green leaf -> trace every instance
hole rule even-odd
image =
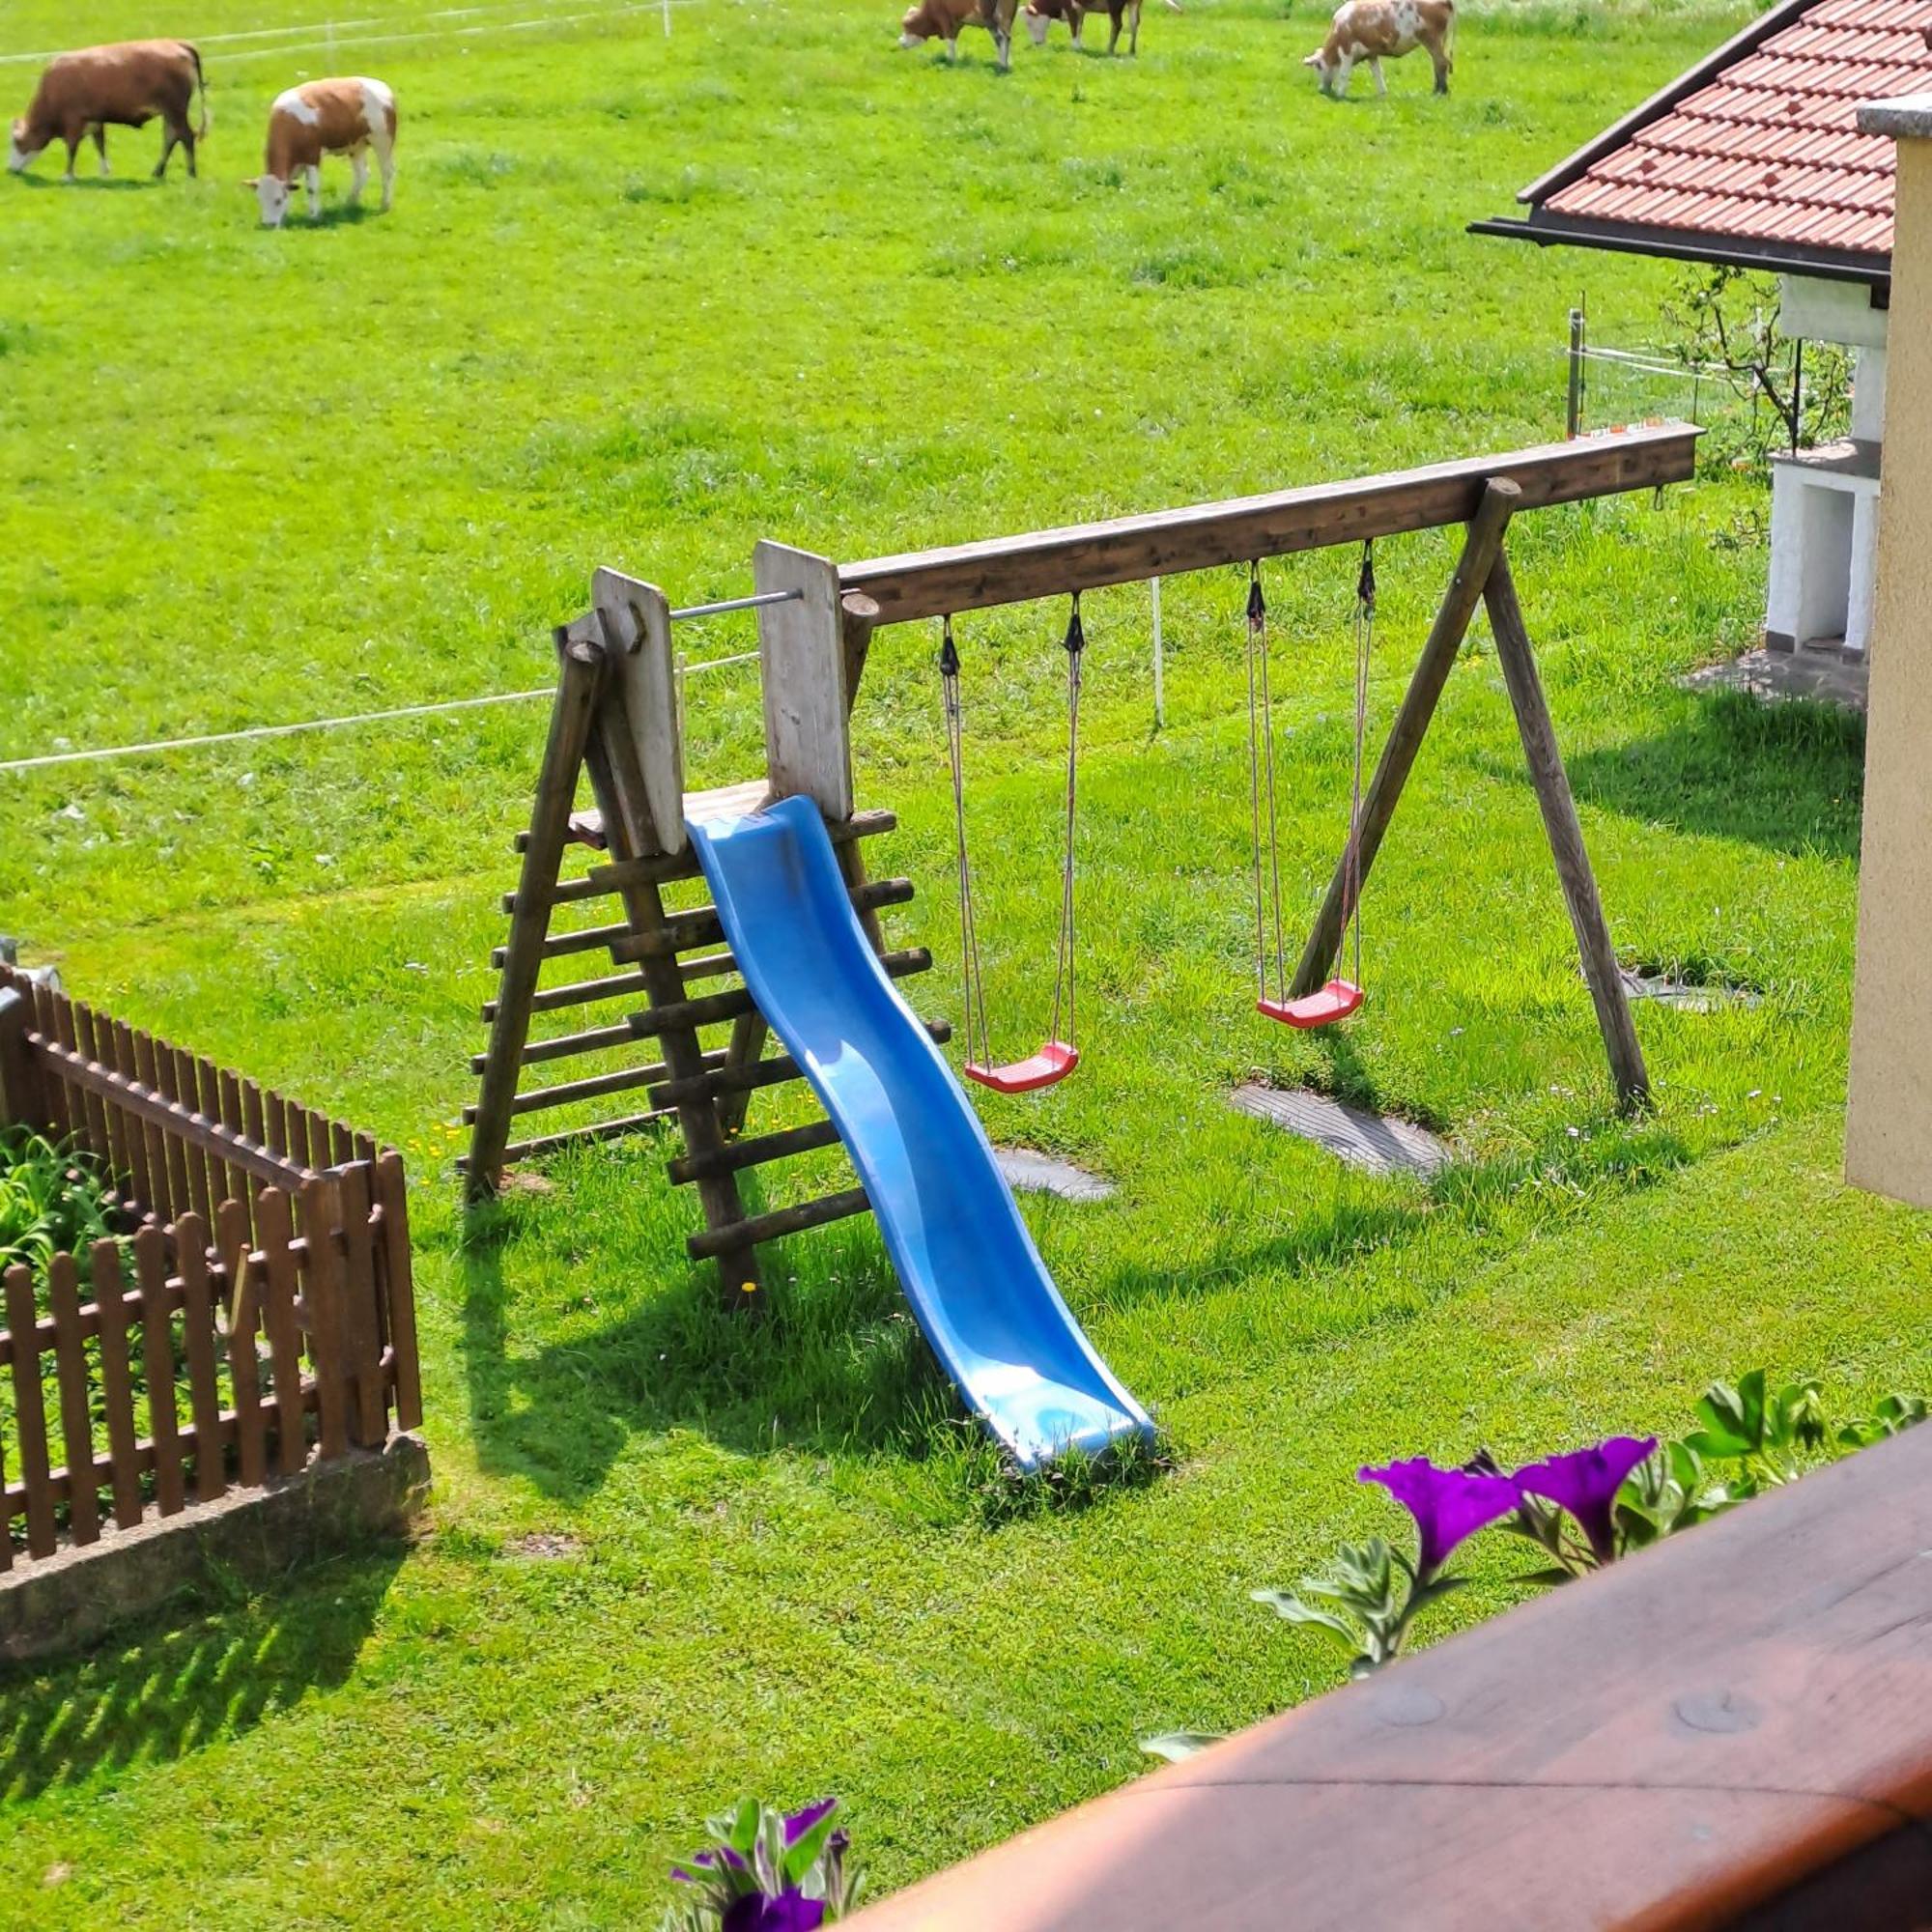
[[[1147,1753],[1174,1762],[1182,1762],[1201,1752],[1213,1744],[1221,1741],[1227,1734],[1191,1731],[1176,1731],[1142,1740],[1139,1747]]]
[[[1292,1623],[1317,1627],[1334,1634],[1347,1647],[1353,1648],[1359,1643],[1359,1634],[1352,1624],[1337,1613],[1311,1606],[1293,1593],[1279,1590],[1256,1590],[1250,1593],[1252,1600],[1273,1608],[1280,1617]]]
[[[727,1821],[724,1837],[733,1850],[749,1860],[754,1852],[761,1821],[761,1807],[757,1800],[748,1797],[742,1800]]]

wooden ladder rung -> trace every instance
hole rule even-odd
[[[569,842],[581,843],[598,850],[606,849],[608,843],[601,815],[595,809],[570,812],[567,823],[566,838]],[[526,829],[516,834],[513,849],[520,854],[527,850],[530,835]]]
[[[750,989],[740,987],[658,1007],[633,1016],[629,1024],[639,1037],[657,1037],[672,1029],[712,1025],[756,1011]],[[879,955],[879,963],[890,978],[896,980],[928,971],[933,963],[927,948],[913,948]]]
[[[564,933],[552,933],[544,940],[540,956],[547,959],[601,950],[628,937],[632,930],[626,923],[616,923]],[[507,957],[508,947],[497,947],[492,952],[492,967],[500,971]]]
[[[862,1186],[789,1208],[770,1211],[720,1228],[703,1230],[687,1237],[687,1251],[694,1260],[712,1259],[729,1250],[746,1248],[868,1211],[870,1204]]]
[[[622,1137],[674,1118],[668,1114],[653,1111],[614,1119],[510,1144],[505,1147],[502,1157],[504,1163],[554,1151],[573,1144]],[[469,1164],[468,1155],[458,1157],[457,1168],[466,1172]]]
[[[634,935],[620,927],[626,936],[613,940],[610,948],[613,963],[623,964],[682,952],[695,946],[719,942],[724,938],[722,920],[713,906],[668,916],[660,931]],[[916,895],[910,879],[894,878],[864,883],[851,889],[850,897],[855,910],[864,911],[908,903]]]
[[[668,1082],[652,1089],[650,1098],[655,1106],[672,1108],[691,1101],[756,1091],[804,1077],[803,1070],[792,1057],[784,1054],[738,1067],[721,1064],[717,1069],[687,1081]],[[948,1042],[953,1034],[951,1021],[937,1018],[923,1021],[925,1031],[936,1043]],[[723,1063],[724,1055],[716,1056]]]
[[[760,1136],[731,1142],[713,1153],[699,1156],[687,1153],[668,1162],[668,1173],[673,1183],[682,1184],[733,1173],[836,1144],[840,1137],[831,1120],[822,1120]]]
[[[663,1080],[668,1068],[661,1062],[646,1066],[623,1068],[594,1076],[520,1091],[509,1108],[512,1117],[537,1112],[653,1085]],[[463,1108],[464,1124],[473,1124],[478,1109],[472,1105]]]

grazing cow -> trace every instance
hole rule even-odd
[[[1379,96],[1387,94],[1380,67],[1381,57],[1399,57],[1421,45],[1428,50],[1435,71],[1435,93],[1446,96],[1453,58],[1456,14],[1453,0],[1347,0],[1334,14],[1323,46],[1302,63],[1318,71],[1321,91],[1338,99],[1346,96],[1354,63],[1367,59]]]
[[[911,49],[935,37],[945,42],[949,60],[955,58],[958,34],[966,24],[983,26],[994,35],[1001,69],[1010,68],[1011,36],[1018,0],[917,0],[902,18],[899,46]]]
[[[382,209],[391,208],[397,114],[393,91],[383,81],[362,77],[317,79],[283,92],[271,105],[263,175],[245,183],[256,194],[265,225],[281,227],[289,207],[293,178],[302,171],[310,219],[320,216],[320,161],[325,154],[349,154],[354,167],[350,202],[356,204],[367,179],[367,152],[373,147],[382,178]]]
[[[1142,11],[1142,0],[1028,0],[1022,16],[1036,46],[1044,46],[1050,22],[1060,18],[1067,23],[1073,43],[1080,46],[1083,22],[1089,13],[1107,12],[1111,23],[1107,53],[1115,53],[1124,16],[1129,26],[1129,54],[1137,53],[1137,39]],[[1180,0],[1165,0],[1174,12],[1182,12]]]
[[[139,128],[157,116],[164,121],[164,140],[155,178],[162,178],[177,142],[185,149],[188,175],[196,174],[195,143],[209,131],[207,98],[197,48],[185,41],[156,40],[101,45],[58,55],[45,69],[26,114],[12,124],[7,167],[16,174],[56,138],[66,144],[66,181],[73,182],[76,154],[83,139],[92,134],[103,177],[108,173],[104,129],[109,125]],[[190,125],[188,111],[197,89],[201,94],[200,128]]]

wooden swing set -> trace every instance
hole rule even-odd
[[[1292,1025],[1326,1025],[1361,1006],[1359,901],[1471,619],[1484,605],[1621,1106],[1644,1102],[1648,1078],[1504,547],[1511,517],[1523,510],[1656,488],[1692,475],[1697,430],[1662,425],[1374,476],[841,565],[768,540],[753,554],[754,596],[675,612],[658,587],[606,568],[595,573],[590,610],[556,632],[557,692],[510,916],[486,1050],[471,1062],[481,1081],[465,1175],[471,1201],[494,1194],[509,1162],[576,1142],[674,1123],[683,1144],[668,1172],[696,1187],[706,1225],[686,1242],[693,1259],[716,1259],[734,1301],[756,1300],[762,1242],[868,1210],[858,1185],[776,1210],[749,1210],[739,1181],[748,1172],[837,1142],[829,1120],[750,1136],[743,1131],[753,1094],[804,1078],[788,1055],[766,1055],[767,1032],[709,905],[671,909],[665,889],[699,877],[685,820],[743,813],[780,796],[806,795],[823,813],[857,917],[890,978],[906,979],[931,967],[925,948],[889,948],[878,914],[913,898],[911,880],[868,877],[861,846],[896,823],[890,811],[855,810],[849,721],[875,628],[942,619],[941,688],[953,782],[968,1076],[1001,1093],[1033,1092],[1074,1066],[1074,843],[1083,590],[1202,570],[1246,565],[1259,1011]],[[1060,934],[1052,1028],[1042,1047],[1017,1062],[997,1061],[987,1030],[967,845],[959,655],[952,625],[964,611],[1050,598],[1067,598],[1067,753]],[[1342,545],[1361,547],[1355,604],[1355,758],[1348,837],[1292,978],[1286,974],[1278,857],[1273,842],[1273,739],[1263,563],[1270,557]],[[711,792],[685,793],[673,623],[737,609],[756,611],[765,735],[765,774]],[[1463,548],[1372,775],[1362,781],[1377,540],[1463,524]],[[649,1108],[513,1142],[520,1118],[642,1091]],[[587,1054],[630,1055],[632,1063],[526,1089],[524,1070]],[[628,1009],[601,1025],[533,1038],[535,1017],[595,1005]],[[614,970],[590,980],[543,983],[548,962],[602,952]],[[578,909],[614,900],[615,920],[582,925]],[[567,874],[571,849],[589,848],[592,864]],[[1335,971],[1352,929],[1352,978]],[[593,809],[578,810],[579,783],[587,775]]]

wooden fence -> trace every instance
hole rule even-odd
[[[0,1331],[0,1570],[203,1503],[385,1439],[391,1428],[415,1428],[421,1416],[403,1162],[368,1137],[0,966],[0,1125],[27,1125],[87,1153],[110,1179],[126,1236],[95,1243],[86,1257],[56,1253],[41,1276],[22,1264],[6,1270]]]

